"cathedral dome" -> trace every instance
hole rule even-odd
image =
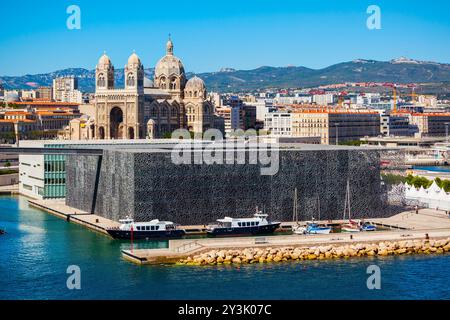
[[[141,63],[139,56],[135,53],[133,52],[130,56],[128,60],[128,65],[140,65]]]
[[[168,77],[172,75],[180,76],[184,77],[185,73],[184,67],[180,59],[173,55],[173,44],[170,38],[169,39],[166,46],[166,55],[159,60],[155,68],[155,77],[158,78],[161,76],[165,76]]]
[[[172,55],[167,55],[160,59],[155,68],[155,77],[159,77],[163,75],[168,76],[173,75],[177,75],[179,76],[184,75],[185,71],[184,72],[184,67],[180,59]]]
[[[200,78],[196,76],[194,76],[194,77],[188,80],[185,87],[185,90],[200,91],[205,91],[206,89],[206,87],[204,81]]]
[[[200,98],[205,99],[206,97],[206,87],[204,81],[200,78],[196,76],[194,76],[194,77],[188,80],[184,89],[185,97],[190,98]]]

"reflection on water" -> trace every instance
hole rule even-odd
[[[259,265],[191,267],[171,265],[161,266],[136,266],[121,259],[121,250],[130,248],[130,242],[113,240],[106,236],[29,207],[25,198],[0,197],[0,225],[9,232],[0,238],[0,299],[181,299],[420,299],[450,299],[450,275],[448,271],[450,266],[450,255],[434,256],[410,256],[375,258],[358,258],[345,260],[311,261]],[[369,291],[366,286],[367,275],[366,270],[370,264],[379,264],[382,274],[382,290]],[[67,271],[68,265],[78,265],[81,269],[82,289],[73,291],[66,289]],[[166,248],[168,241],[136,241],[133,248]]]

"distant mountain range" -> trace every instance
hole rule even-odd
[[[200,73],[196,74],[204,80],[209,90],[223,92],[251,90],[263,88],[285,88],[310,87],[335,83],[352,82],[384,82],[407,83],[429,83],[450,82],[450,64],[414,60],[406,58],[401,58],[389,61],[380,61],[359,59],[353,61],[336,64],[322,69],[315,69],[294,66],[284,67],[273,67],[265,66],[251,70],[237,70],[230,68],[223,68],[217,72]],[[79,88],[85,92],[93,92],[95,88],[95,71],[78,68],[71,68],[50,73],[12,77],[0,76],[0,81],[6,89],[19,88],[28,89],[42,85],[46,86],[51,85],[53,78],[63,76],[73,75],[79,78]],[[116,86],[123,87],[123,69],[116,69]],[[145,69],[146,76],[152,79],[154,69]],[[188,78],[195,73],[187,73]]]

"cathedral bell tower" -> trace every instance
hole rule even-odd
[[[135,90],[139,92],[143,92],[144,84],[144,69],[142,64],[137,54],[133,53],[129,58],[124,70],[125,84],[125,89],[130,89]]]
[[[111,62],[110,58],[105,54],[103,54],[100,59],[96,67],[96,90],[103,90],[114,89],[114,67]]]

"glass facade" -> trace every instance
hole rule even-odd
[[[44,155],[44,186],[43,195],[44,199],[59,198],[65,198],[66,194],[66,156],[64,155],[58,155]],[[46,145],[45,148],[64,148],[64,145]]]

